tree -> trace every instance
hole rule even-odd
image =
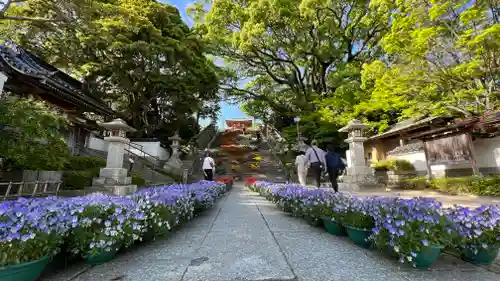
[[[389,13],[383,9],[374,9],[368,0],[356,0],[328,1],[324,0],[280,1],[239,1],[221,0],[214,1],[206,16],[200,13],[200,4],[194,7],[197,19],[205,21],[197,27],[212,44],[214,54],[224,58],[233,77],[248,79],[245,87],[240,87],[237,79],[225,80],[222,86],[229,96],[237,97],[240,101],[249,102],[254,109],[256,105],[272,109],[279,118],[279,123],[285,127],[293,124],[293,117],[297,115],[309,116],[314,128],[351,109],[364,97],[361,88],[361,68],[363,63],[370,62],[381,55],[378,43],[389,27]],[[311,138],[319,132],[313,131]]]
[[[398,2],[379,0],[380,5],[391,11],[392,24],[390,32],[383,38],[381,45],[388,54],[386,60],[379,60],[365,66],[363,73],[364,87],[371,92],[370,98],[360,104],[356,110],[373,112],[382,110],[386,112],[395,111],[401,112],[402,118],[426,115],[445,115],[467,117],[480,115],[487,111],[498,110],[500,105],[500,11],[494,1],[464,1],[452,0],[430,1],[410,1]]]
[[[204,103],[218,99],[218,84],[217,67],[204,56],[205,47],[201,39],[184,24],[176,8],[153,0],[130,1],[126,0],[104,0],[88,1],[66,0],[63,14],[72,14],[72,21],[28,22],[20,22],[16,26],[14,39],[23,46],[56,66],[66,70],[84,82],[92,94],[99,95],[112,103],[113,108],[127,117],[129,123],[138,130],[135,137],[153,137],[168,124],[174,124],[177,130],[188,119],[203,108]],[[32,1],[20,6],[16,14],[46,17],[52,13],[43,7],[43,1]],[[40,5],[35,10],[34,2]]]
[[[68,161],[69,153],[68,147],[62,135],[68,125],[68,121],[55,110],[45,103],[32,98],[24,99],[15,99],[10,98],[0,100],[0,124],[2,124],[0,131],[0,156],[4,165],[25,169],[36,170],[62,170]]]

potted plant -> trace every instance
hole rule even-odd
[[[351,197],[343,204],[335,205],[334,211],[342,213],[342,223],[345,227],[351,241],[358,246],[368,249],[372,247],[372,242],[369,238],[372,232],[372,228],[374,227],[374,222],[373,218],[369,212],[371,207],[369,198],[363,198]]]
[[[342,224],[342,215],[335,206],[338,204],[342,204],[347,198],[341,193],[336,193],[330,192],[331,194],[324,204],[322,205],[320,210],[321,214],[321,218],[326,229],[328,233],[338,236],[346,236],[347,234],[345,227]]]
[[[389,198],[385,199],[378,199],[377,205],[379,209],[378,216],[375,218],[376,226],[373,230],[372,240],[374,240],[376,248],[389,249],[393,253],[399,257],[401,263],[409,263],[418,268],[428,268],[436,261],[440,254],[442,248],[449,245],[452,238],[451,226],[451,222],[446,215],[441,212],[441,203],[432,198],[419,198],[411,199]]]
[[[463,259],[474,264],[492,264],[498,255],[500,247],[500,242],[497,237],[500,237],[500,210],[498,206],[487,206],[485,205],[472,210],[464,207],[456,207],[450,211],[450,217],[454,224],[455,236],[455,244],[459,246],[459,250]]]
[[[33,281],[37,279],[45,268],[53,256],[57,254],[68,229],[68,210],[65,203],[53,198],[48,198],[44,199],[20,199],[16,201],[8,201],[0,204],[0,224],[2,231],[0,231],[0,281]]]
[[[134,229],[133,223],[137,223],[134,218],[132,213],[134,201],[121,197],[108,196],[101,194],[94,194],[89,196],[74,198],[72,208],[73,220],[71,246],[73,254],[81,254],[88,264],[101,264],[106,262],[112,260],[118,251],[123,246],[127,246],[133,243],[133,239],[137,233],[132,233],[125,231]]]

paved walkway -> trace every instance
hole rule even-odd
[[[423,271],[400,265],[394,260],[379,255],[375,252],[358,248],[344,238],[335,237],[318,228],[313,228],[301,220],[280,212],[275,206],[256,194],[245,191],[241,184],[236,184],[232,191],[212,209],[189,223],[186,227],[175,232],[168,239],[152,242],[117,256],[112,262],[98,266],[76,265],[60,275],[44,279],[43,281],[206,281],[267,280],[336,281],[389,281],[398,280],[405,281],[414,280],[431,281],[435,280],[456,281],[476,280],[487,281],[500,281],[500,275],[479,267],[465,263],[449,255],[444,255],[431,271]]]

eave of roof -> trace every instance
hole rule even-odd
[[[74,97],[83,105],[95,109],[98,113],[110,116],[116,113],[110,108],[100,99],[90,95],[73,85],[82,85],[82,83],[38,58],[16,45],[12,43],[8,45],[10,46],[0,45],[0,58],[6,66],[22,75],[31,77],[41,84],[60,91],[66,92]],[[36,62],[35,60],[40,61],[40,63]]]
[[[426,125],[428,123],[437,119],[441,119],[445,117],[440,117],[430,116],[432,117],[427,117],[422,119],[400,127],[397,127],[397,124],[393,126],[393,128],[388,131],[369,138],[368,140],[372,140],[384,138],[400,134],[403,131],[410,129],[416,129]],[[408,118],[407,120],[404,121],[408,121]]]

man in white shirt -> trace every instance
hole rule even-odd
[[[313,172],[315,179],[317,188],[318,187],[320,187],[321,176],[324,168],[326,167],[325,152],[317,146],[318,144],[317,140],[313,140],[311,143],[311,147],[308,148],[306,152],[306,158],[309,165],[309,166]]]
[[[211,154],[207,154],[203,161],[203,165],[202,168],[204,173],[205,179],[205,180],[212,181],[213,181],[213,177],[214,173],[215,165],[214,159],[209,155]]]

